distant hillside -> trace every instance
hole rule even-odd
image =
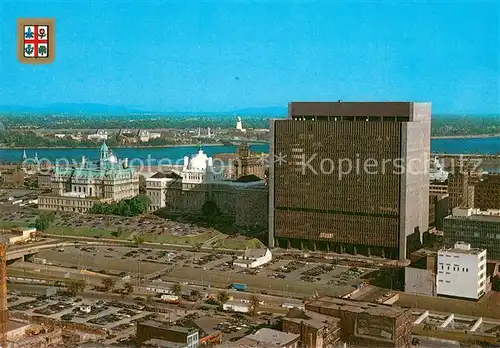
[[[104,104],[88,103],[59,103],[41,107],[17,106],[11,106],[5,105],[0,108],[0,112],[21,113],[66,114],[112,114],[135,113],[141,111],[133,110],[123,106],[113,106]]]
[[[139,110],[123,106],[115,106],[103,104],[89,103],[59,103],[41,107],[19,106],[14,106],[4,105],[0,107],[0,112],[9,113],[26,113],[49,114],[56,114],[77,115],[86,114],[115,116],[119,115],[134,114],[162,115],[167,116],[190,116],[194,115],[203,116],[233,116],[237,115],[242,116],[283,117],[287,115],[287,107],[252,107],[229,111],[214,112],[214,111],[199,112],[179,111],[157,111]]]

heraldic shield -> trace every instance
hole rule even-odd
[[[54,62],[56,49],[55,35],[55,19],[45,18],[22,18],[18,20],[18,57],[21,62],[27,64],[48,64]]]

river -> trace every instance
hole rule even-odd
[[[431,140],[431,149],[433,153],[461,154],[500,154],[500,137],[492,137],[488,138],[435,139]],[[139,159],[143,161],[149,160],[152,165],[157,164],[159,160],[163,160],[168,159],[173,162],[179,161],[185,156],[189,156],[195,153],[199,150],[199,146],[184,146],[180,147],[168,147],[146,148],[142,147],[134,148],[118,148],[113,150],[116,156],[120,158]],[[98,159],[99,155],[99,148],[59,148],[33,149],[27,148],[26,151],[28,158],[34,158],[36,152],[38,155],[39,160],[46,160],[53,162],[57,159],[79,160],[84,156],[89,159]],[[0,162],[17,162],[22,161],[23,149],[0,149]],[[207,146],[203,147],[203,151],[209,156],[213,156],[221,153],[235,153],[237,150],[237,146],[231,145],[218,145],[216,146]],[[267,144],[251,145],[251,151],[267,153],[269,148]]]

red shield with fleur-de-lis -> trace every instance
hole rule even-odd
[[[22,63],[35,64],[45,64],[52,63],[55,58],[55,19],[41,18],[23,18],[18,20],[18,58]]]

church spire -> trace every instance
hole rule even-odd
[[[109,162],[110,154],[109,149],[105,141],[104,140],[102,146],[101,144],[100,153],[100,164],[101,168],[104,168],[106,163]]]

